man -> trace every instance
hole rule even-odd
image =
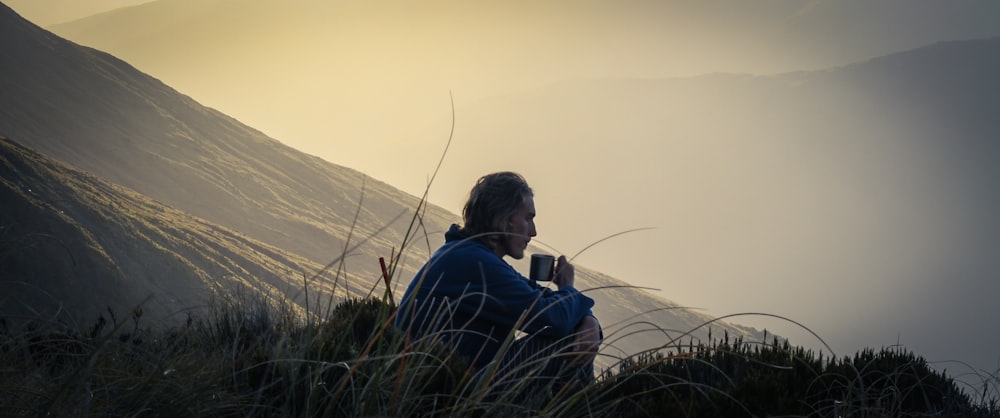
[[[400,303],[395,325],[415,338],[438,338],[452,345],[477,368],[485,367],[495,360],[500,361],[499,370],[519,375],[532,364],[543,365],[545,373],[561,375],[574,374],[585,382],[593,379],[593,362],[602,338],[599,323],[590,310],[595,302],[574,288],[574,269],[564,256],[559,256],[553,282],[559,289],[555,291],[542,287],[519,273],[502,258],[509,256],[517,260],[524,257],[526,246],[536,234],[533,192],[523,177],[510,171],[484,175],[474,186],[463,209],[464,226],[453,225],[445,235],[446,241],[432,256],[409,285]],[[506,346],[505,342],[517,330],[524,332],[525,336]]]

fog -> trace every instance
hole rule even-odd
[[[578,256],[577,262],[715,315],[760,312],[794,319],[822,337],[841,356],[861,348],[905,344],[932,361],[961,360],[991,371],[1000,370],[1000,339],[996,332],[998,277],[997,176],[989,149],[950,142],[951,122],[936,122],[913,103],[878,96],[878,91],[846,91],[831,86],[799,114],[794,71],[835,71],[850,64],[939,42],[1000,36],[1000,3],[989,1],[744,1],[506,2],[367,2],[362,4],[309,1],[164,0],[50,29],[72,40],[108,51],[194,98],[303,151],[358,170],[420,196],[454,128],[453,141],[430,193],[430,201],[456,212],[477,176],[496,170],[519,170],[535,188],[539,237],[556,252],[574,254],[609,235],[645,228],[603,241]],[[822,347],[815,337],[789,321],[742,315],[732,320],[792,337],[794,343]],[[872,103],[881,105],[844,114],[824,112]],[[837,81],[807,78],[807,82],[838,87]],[[781,77],[721,76],[717,73],[761,75],[787,74]],[[28,2],[7,1],[17,11]]]

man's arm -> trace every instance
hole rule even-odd
[[[572,335],[583,317],[590,314],[590,309],[595,302],[564,282],[557,291],[532,285],[531,281],[524,277],[508,264],[498,260],[481,263],[480,268],[484,279],[481,283],[486,286],[473,290],[490,296],[482,298],[483,306],[474,306],[475,298],[465,301],[465,310],[487,319],[512,326],[518,326],[523,331],[530,333],[539,332],[543,334],[558,338]],[[518,323],[519,318],[527,311],[524,323]]]

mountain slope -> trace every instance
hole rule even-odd
[[[162,320],[203,304],[212,293],[234,291],[240,287],[253,289],[271,297],[289,297],[302,304],[302,272],[317,270],[319,266],[300,257],[269,246],[237,232],[214,225],[46,157],[4,138],[0,138],[0,190],[4,203],[1,209],[0,272],[5,290],[0,312],[17,317],[58,319],[64,321],[89,321],[109,307],[121,316],[140,304],[147,317]],[[349,276],[342,276],[339,285],[350,287]],[[316,290],[331,292],[330,286],[316,286]]]

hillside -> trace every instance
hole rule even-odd
[[[88,325],[107,309],[122,317],[139,305],[147,318],[158,320],[182,318],[202,306],[213,293],[251,289],[269,298],[288,298],[301,304],[305,302],[301,289],[305,273],[320,269],[315,263],[159,203],[139,194],[53,160],[4,138],[0,138],[0,190],[4,203],[0,211],[0,223],[3,227],[0,243],[0,272],[5,290],[0,311],[17,319],[48,319]],[[350,274],[339,277],[338,295],[343,296],[350,287],[370,286]],[[328,275],[313,285],[314,290],[330,294],[334,280]]]
[[[400,246],[419,199],[359,173],[296,151],[227,116],[203,106],[108,54],[67,42],[19,18],[7,8],[0,8],[0,66],[4,73],[0,83],[0,133],[28,147],[197,218],[216,228],[237,231],[248,239],[288,252],[287,259],[309,261],[272,264],[266,273],[282,278],[290,268],[310,275],[329,262],[343,260],[343,267],[363,284],[349,289],[356,294],[364,294],[379,281],[378,256],[388,257]],[[627,319],[629,324],[649,321],[657,332],[637,333],[615,343],[615,348],[629,353],[668,342],[662,330],[676,336],[711,320],[709,316],[681,309],[660,309],[675,304],[626,287],[624,282],[580,268],[578,288],[617,286],[615,290],[591,291],[599,306],[595,310],[609,326],[609,335],[626,325],[614,322]],[[422,224],[396,272],[395,291],[400,292],[430,249],[440,244],[444,229],[459,217],[431,205],[422,216]],[[747,334],[748,330],[719,322],[713,328],[728,328],[732,334]],[[151,236],[147,245],[156,245],[168,236]],[[189,308],[188,299],[180,298],[174,309]],[[320,282],[318,291],[333,285],[328,282]],[[195,245],[200,240],[186,238],[181,241]],[[141,282],[147,278],[141,275],[130,278]],[[698,329],[696,335],[703,336],[706,329]],[[221,273],[209,270],[209,277]]]

